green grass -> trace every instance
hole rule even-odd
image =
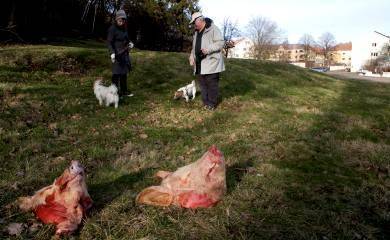
[[[17,197],[30,194],[52,182],[72,160],[79,160],[88,168],[87,184],[95,206],[75,236],[81,239],[335,239],[390,239],[390,85],[368,82],[340,80],[321,74],[284,64],[246,60],[227,60],[227,71],[221,75],[220,86],[222,101],[215,113],[202,110],[200,96],[190,103],[172,100],[174,90],[193,79],[186,54],[142,51],[133,51],[134,70],[129,76],[129,88],[135,93],[135,97],[123,100],[117,110],[98,106],[92,90],[93,81],[100,75],[110,82],[110,66],[108,52],[102,44],[94,43],[71,46],[11,46],[0,49],[0,225],[5,226],[15,221],[32,225],[34,214],[21,212],[12,204]],[[215,143],[224,153],[227,164],[227,176],[228,192],[221,203],[211,209],[187,210],[174,207],[164,208],[135,205],[135,196],[144,188],[158,182],[151,176],[159,169],[174,170],[199,158],[208,147]],[[54,226],[43,226],[37,232],[29,233],[26,229],[19,238],[48,239],[54,234]],[[0,231],[0,237],[7,238],[7,234]]]

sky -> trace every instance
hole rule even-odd
[[[223,19],[227,17],[237,22],[240,30],[245,37],[245,32],[246,26],[251,19],[260,16],[265,17],[275,22],[283,32],[289,43],[298,43],[300,38],[306,33],[312,35],[315,41],[324,33],[328,32],[332,33],[337,43],[348,42],[352,42],[352,67],[358,69],[361,67],[370,55],[370,45],[378,36],[374,31],[380,32],[390,37],[390,0],[299,0],[203,0],[199,0],[199,5],[202,10],[202,15],[212,18],[218,27],[222,28]]]
[[[329,32],[333,34],[337,42],[362,41],[369,38],[369,34],[376,30],[390,36],[390,0],[294,0],[200,0],[199,4],[202,10],[202,14],[213,19],[217,25],[221,27],[224,18],[228,17],[233,20],[238,22],[240,30],[245,31],[245,27],[251,18],[259,16],[267,17],[278,24],[288,38],[289,43],[297,43],[302,35],[306,33],[311,34],[315,40],[324,32]]]

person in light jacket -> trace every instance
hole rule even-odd
[[[131,68],[131,63],[129,53],[129,49],[133,47],[133,43],[129,39],[127,29],[126,14],[124,10],[118,10],[115,15],[115,22],[108,30],[107,43],[112,63],[112,83],[116,85],[119,91],[119,96],[133,96],[128,92],[127,85],[127,75]]]
[[[191,24],[194,24],[195,31],[193,41],[191,53],[189,59],[190,65],[194,67],[194,72],[198,79],[201,90],[202,99],[205,109],[213,111],[217,105],[219,90],[218,84],[219,82],[220,73],[225,70],[224,61],[222,51],[224,44],[224,40],[220,30],[216,26],[211,19],[203,17],[200,12],[197,12],[192,15]]]

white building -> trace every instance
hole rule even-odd
[[[251,57],[250,51],[253,44],[252,40],[246,37],[241,37],[243,38],[233,39],[233,40],[235,47],[229,49],[228,59],[229,58],[234,58],[249,59],[253,59],[253,57]]]
[[[370,55],[371,59],[375,59],[379,56],[380,56],[382,50],[385,44],[390,44],[390,37],[382,34],[378,32],[373,32],[375,33],[374,36],[371,40]]]
[[[377,33],[373,31],[369,35],[365,36],[353,41],[353,45],[354,47],[352,51],[352,71],[357,71],[362,68],[367,61],[371,60],[375,60],[380,54],[382,49],[385,44],[390,44],[390,39],[383,35]]]

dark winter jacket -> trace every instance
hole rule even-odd
[[[113,52],[115,55],[115,63],[112,64],[112,74],[127,74],[130,69],[131,71],[131,63],[129,55],[129,50],[128,45],[130,41],[128,36],[127,29],[118,27],[115,23],[108,30],[107,42],[110,53],[110,56]]]

